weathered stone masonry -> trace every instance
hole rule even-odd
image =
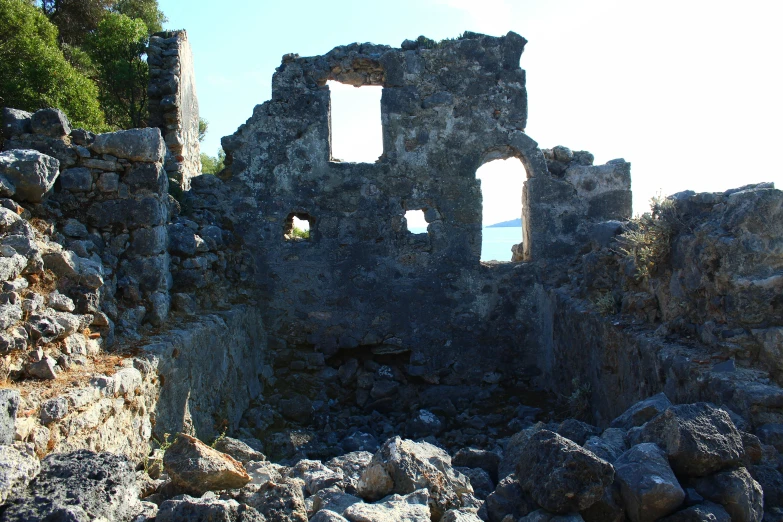
[[[258,297],[269,306],[264,316],[276,344],[324,353],[327,358],[343,350],[370,350],[376,354],[407,353],[410,374],[431,382],[478,379],[488,372],[500,371],[512,379],[533,369],[539,333],[535,268],[526,264],[483,265],[479,262],[481,239],[481,191],[474,172],[486,161],[517,156],[526,168],[524,258],[539,261],[577,254],[597,222],[631,217],[630,166],[621,160],[594,167],[589,153],[549,159],[562,168],[548,170],[545,155],[524,131],[527,118],[525,73],[518,65],[526,41],[514,32],[500,38],[468,33],[459,39],[436,44],[425,39],[405,42],[401,49],[364,43],[338,47],[325,55],[309,58],[287,55],[273,77],[272,100],[256,107],[253,116],[233,135],[223,139],[233,222],[255,263]],[[327,79],[355,85],[382,85],[383,154],[376,163],[342,163],[330,157],[330,106]],[[310,219],[312,237],[307,241],[290,241],[285,238],[291,215]],[[422,209],[429,226],[427,234],[411,234],[406,227],[404,211]],[[572,162],[579,168],[565,169]]]

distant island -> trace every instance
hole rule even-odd
[[[522,222],[521,218],[517,218],[512,220],[500,222],[495,224],[486,226],[485,228],[516,227],[522,227]]]

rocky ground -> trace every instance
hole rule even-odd
[[[260,441],[222,436],[209,445],[183,433],[170,439],[135,467],[127,457],[84,450],[50,454],[40,462],[31,443],[12,442],[17,402],[14,392],[5,392],[0,447],[0,495],[3,521],[74,520],[161,521],[329,521],[374,522],[397,521],[472,521],[507,522],[530,521],[783,521],[782,425],[763,425],[752,435],[742,417],[706,403],[673,405],[663,393],[635,404],[603,430],[572,418],[559,423],[538,422],[522,429],[491,450],[465,447],[449,453],[434,436],[414,441],[393,435],[377,448],[368,434],[354,433],[354,443],[369,446],[325,460],[295,459],[279,464],[266,459]]]

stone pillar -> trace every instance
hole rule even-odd
[[[151,37],[148,52],[148,61],[150,72],[150,80],[148,88],[149,104],[149,125],[160,129],[168,149],[165,167],[170,182],[178,185],[180,190],[189,190],[191,178],[201,174],[200,149],[198,138],[199,122],[199,113],[192,54],[186,31],[162,31]]]

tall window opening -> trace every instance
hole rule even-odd
[[[378,86],[363,86],[358,88],[334,81],[328,81],[331,101],[331,153],[333,161],[375,163],[383,153],[381,113],[380,106],[382,87]]]
[[[522,198],[523,184],[527,177],[526,170],[519,159],[513,157],[508,159],[500,159],[488,162],[481,166],[476,173],[476,177],[480,180],[483,206],[482,211],[482,236],[481,261],[512,261],[512,247],[519,244],[519,256],[521,256],[522,234]]]

